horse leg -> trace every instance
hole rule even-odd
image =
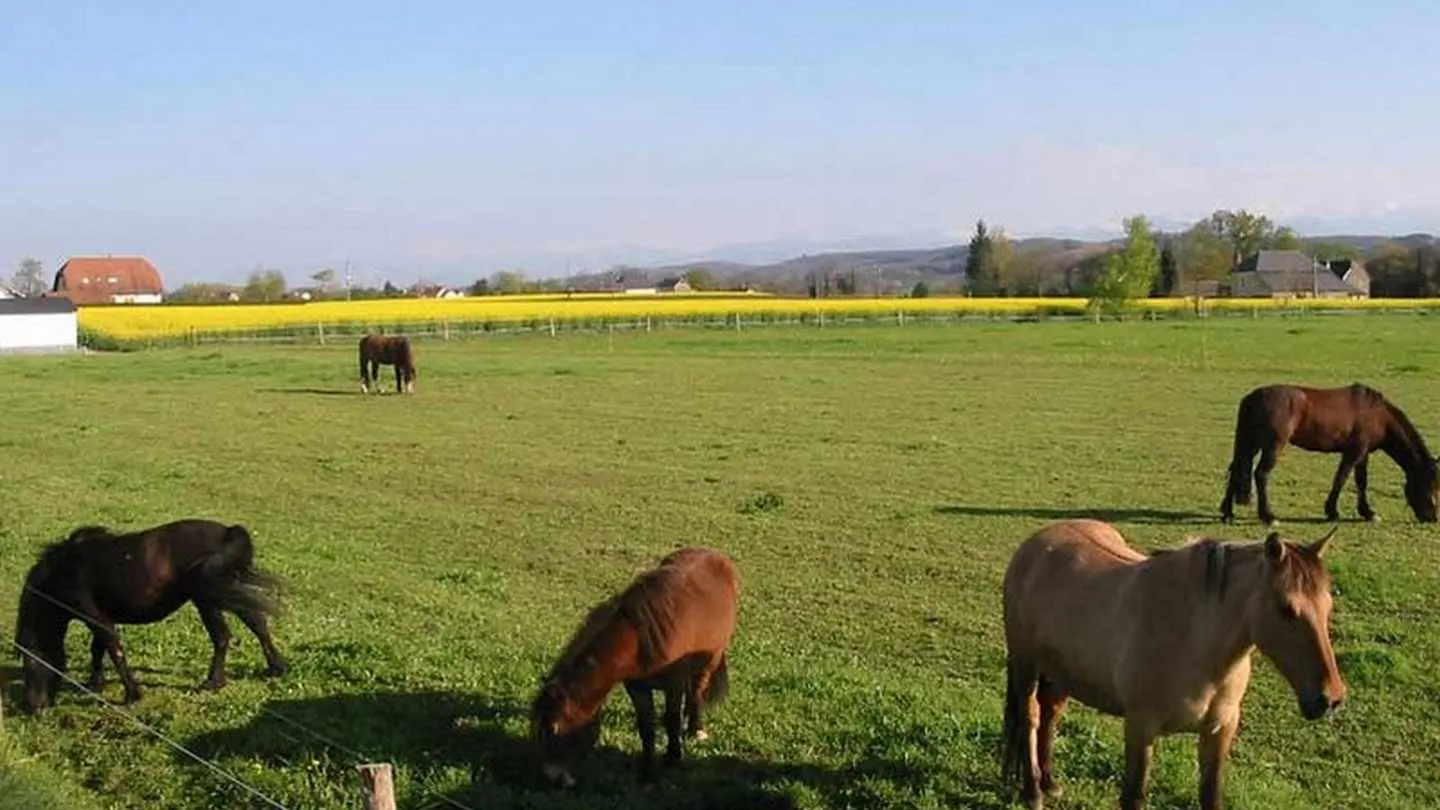
[[[1224,768],[1238,727],[1238,715],[1233,719],[1212,730],[1201,730],[1198,751],[1200,771],[1200,810],[1222,810],[1222,782]]]
[[[1361,456],[1355,467],[1354,476],[1357,493],[1357,510],[1362,519],[1368,522],[1378,521],[1379,517],[1374,511],[1368,500],[1368,454]]]
[[[97,632],[92,632],[91,649],[90,674],[88,685],[90,690],[97,692],[104,687],[104,656],[106,652],[106,643],[103,636]]]
[[[1325,503],[1325,515],[1328,521],[1334,522],[1339,520],[1338,502],[1341,491],[1352,470],[1356,467],[1359,457],[1354,451],[1348,449],[1343,452],[1332,482],[1332,487]]]
[[[667,737],[667,747],[664,757],[666,764],[674,764],[679,762],[683,755],[683,722],[682,711],[688,684],[692,679],[683,675],[670,678],[665,687],[665,713],[664,718]]]
[[[1268,483],[1270,475],[1277,463],[1280,452],[1279,448],[1273,447],[1268,447],[1262,450],[1259,462],[1254,472],[1254,481],[1256,490],[1258,515],[1262,523],[1270,525],[1276,523],[1276,517],[1270,507],[1268,492]]]
[[[105,624],[94,627],[93,631],[96,636],[100,638],[116,669],[124,686],[125,693],[124,702],[127,704],[137,702],[142,696],[142,691],[129,666],[124,649],[116,628],[113,624]]]
[[[264,674],[268,677],[278,677],[288,673],[288,663],[278,650],[269,631],[268,623],[264,614],[250,610],[234,610],[235,614],[259,641],[267,662],[267,668]]]
[[[196,606],[213,647],[213,651],[208,676],[198,687],[204,690],[217,690],[226,685],[225,662],[231,641],[231,632],[220,608],[210,603],[201,604],[197,602]]]
[[[1040,719],[1037,743],[1037,756],[1040,773],[1040,788],[1048,796],[1059,796],[1062,792],[1054,776],[1053,757],[1054,743],[1060,720],[1068,701],[1068,696],[1058,691],[1050,680],[1041,677],[1038,692]]]
[[[1243,506],[1250,502],[1250,484],[1252,466],[1254,463],[1255,449],[1238,438],[1230,467],[1227,474],[1226,491],[1220,507],[1222,523],[1231,523],[1234,519],[1233,507],[1237,504]]]
[[[626,690],[634,706],[636,717],[636,725],[642,746],[640,775],[643,781],[653,780],[655,774],[654,758],[655,754],[655,710],[653,693],[649,687],[644,685],[626,683]]]
[[[1123,783],[1120,806],[1121,810],[1140,810],[1145,806],[1149,772],[1153,749],[1153,735],[1133,722],[1125,722],[1125,744],[1126,768]]]

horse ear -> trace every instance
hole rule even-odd
[[[1314,556],[1318,558],[1322,557],[1339,528],[1337,524],[1329,532],[1309,546],[1309,550]]]
[[[1267,558],[1273,562],[1278,563],[1284,559],[1287,549],[1278,532],[1271,532],[1265,540],[1265,550]]]

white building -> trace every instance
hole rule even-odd
[[[0,298],[0,353],[20,352],[75,351],[78,346],[77,310],[73,302],[65,298],[47,297],[43,298]]]

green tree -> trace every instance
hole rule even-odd
[[[991,236],[991,252],[996,294],[1012,295],[1019,294],[1006,282],[1010,278],[1016,262],[1017,252],[1015,244],[1008,236],[1002,227],[995,230]]]
[[[327,267],[311,275],[311,278],[320,290],[326,292],[330,291],[335,282],[336,274],[333,269]]]
[[[1153,293],[1158,296],[1168,296],[1174,294],[1177,288],[1178,280],[1178,262],[1174,246],[1174,240],[1166,239],[1159,255],[1159,266],[1157,283]]]
[[[1103,272],[1095,287],[1089,306],[1102,311],[1118,312],[1133,300],[1148,296],[1156,282],[1159,270],[1159,252],[1154,235],[1145,216],[1137,215],[1123,220],[1127,238],[1125,247],[1119,252],[1107,257]]]
[[[985,296],[994,295],[998,287],[998,274],[996,270],[993,240],[982,218],[977,223],[976,231],[969,243],[965,269],[968,287],[971,294],[977,296]]]
[[[693,268],[684,274],[684,278],[693,290],[712,290],[718,288],[711,272],[704,268]]]
[[[25,257],[19,264],[11,279],[10,288],[19,296],[28,298],[33,297],[38,297],[46,291],[47,286],[44,279],[43,266],[41,262],[31,257]]]
[[[1176,252],[1177,270],[1181,293],[1192,293],[1197,287],[1199,281],[1217,281],[1225,278],[1233,267],[1232,247],[1206,221],[1197,224],[1179,237]]]
[[[241,293],[242,300],[250,302],[264,302],[277,301],[283,298],[286,291],[287,286],[283,273],[278,270],[256,271],[250,274],[246,284]]]
[[[924,280],[919,280],[912,288],[910,292],[910,297],[915,298],[924,298],[929,297],[930,293],[929,287]]]
[[[524,292],[526,288],[526,281],[523,271],[516,270],[514,271],[500,271],[493,274],[490,278],[490,289],[499,294],[518,294]]]
[[[1302,246],[1300,239],[1294,230],[1288,226],[1282,226],[1274,230],[1265,249],[1280,250],[1300,250]]]

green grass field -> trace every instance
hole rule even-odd
[[[1011,807],[996,761],[1004,688],[999,581],[1012,548],[1047,520],[1074,515],[1111,518],[1142,550],[1171,545],[1198,531],[1236,539],[1262,536],[1251,506],[1234,527],[1216,524],[1236,400],[1258,383],[1373,384],[1398,402],[1440,449],[1440,350],[1433,316],[1378,315],[1120,323],[1009,323],[544,336],[420,344],[417,395],[361,397],[352,346],[195,349],[1,361],[0,597],[12,612],[24,572],[41,544],[89,521],[133,529],[192,514],[246,523],[256,535],[260,562],[289,583],[276,635],[293,671],[278,682],[261,681],[259,648],[238,624],[227,690],[198,694],[210,648],[192,607],[158,625],[122,630],[146,693],[134,714],[292,809],[359,807],[357,761],[394,762],[401,807],[541,808],[798,807]],[[1351,696],[1336,716],[1310,724],[1273,666],[1258,663],[1226,784],[1230,808],[1410,808],[1440,804],[1440,529],[1418,525],[1403,504],[1400,470],[1384,457],[1372,465],[1372,496],[1383,523],[1357,523],[1349,487],[1331,564],[1337,574],[1336,644]],[[611,694],[602,747],[572,796],[541,786],[525,740],[525,710],[541,676],[586,611],[670,549],[707,544],[733,555],[744,579],[728,701],[710,714],[711,741],[690,748],[683,766],[649,789],[635,782],[633,714],[622,691]],[[4,663],[6,756],[93,791],[101,807],[160,809],[264,806],[73,690],[39,720],[18,716],[14,656]],[[1123,767],[1119,721],[1075,705],[1062,727],[1056,763],[1067,792],[1054,808],[1113,808]],[[1337,457],[1291,451],[1280,461],[1271,490],[1286,535],[1310,540],[1324,531],[1321,507]],[[1196,807],[1195,738],[1173,736],[1159,745],[1150,806]],[[77,626],[71,632],[72,672],[83,673],[89,641]]]

